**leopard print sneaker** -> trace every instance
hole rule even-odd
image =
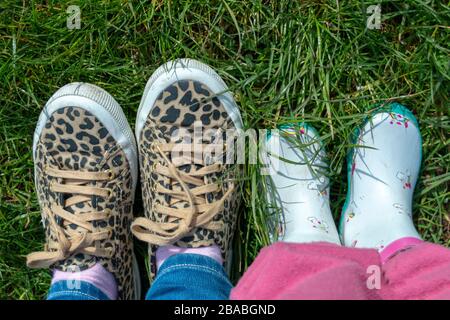
[[[195,60],[182,59],[169,62],[157,69],[148,82],[138,111],[136,123],[136,134],[139,150],[141,182],[145,216],[136,219],[132,225],[132,232],[139,239],[149,244],[150,270],[151,281],[156,273],[155,253],[158,246],[173,245],[186,248],[209,246],[216,243],[220,248],[227,268],[231,260],[231,243],[235,227],[239,200],[238,166],[224,160],[224,154],[231,155],[222,148],[243,126],[239,110],[225,83],[211,68]]]
[[[130,225],[133,218],[132,210],[137,179],[137,163],[136,144],[131,130],[121,108],[111,95],[99,87],[84,83],[71,83],[59,89],[49,100],[41,113],[34,135],[33,146],[36,191],[38,196],[46,238],[45,251],[28,254],[27,265],[32,268],[51,268],[68,272],[83,271],[98,263],[115,276],[118,286],[118,298],[123,299],[138,299],[140,295],[140,285],[139,274],[133,252],[133,245]]]

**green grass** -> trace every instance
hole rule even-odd
[[[203,0],[181,1],[102,1],[86,0],[60,1],[27,1],[1,0],[0,8],[0,299],[40,299],[44,297],[51,277],[47,270],[28,270],[25,265],[25,255],[42,247],[44,235],[40,225],[40,212],[34,191],[31,148],[33,130],[41,109],[51,94],[64,84],[75,81],[91,82],[104,88],[119,101],[133,127],[136,113],[146,81],[158,66],[170,59],[186,57],[200,60],[215,68],[232,90],[239,105],[247,128],[266,128],[300,119],[310,122],[323,136],[330,160],[332,210],[337,221],[346,195],[346,156],[352,130],[362,122],[367,109],[375,103],[395,100],[409,107],[418,118],[423,137],[423,166],[414,199],[415,223],[426,240],[450,246],[449,193],[449,96],[450,11],[448,2],[435,0],[383,1],[280,0],[276,1],[207,1]],[[236,264],[234,279],[249,266],[261,247],[268,243],[266,203],[259,192],[262,180],[257,166],[246,166],[240,225],[235,242]],[[382,3],[382,30],[367,30],[366,25],[366,7]],[[67,30],[65,10],[70,3],[80,5],[82,13],[82,29]],[[142,256],[145,250],[140,244],[138,250]]]

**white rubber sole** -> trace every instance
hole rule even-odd
[[[69,106],[79,107],[88,111],[94,115],[100,120],[124,151],[130,166],[134,185],[136,185],[138,177],[137,152],[136,143],[131,129],[121,107],[111,95],[100,87],[86,83],[75,82],[65,85],[53,94],[46,104],[41,113],[35,129],[33,141],[33,160],[35,156],[36,146],[46,122],[51,115],[59,109]]]
[[[155,101],[161,92],[170,85],[180,80],[193,80],[198,81],[208,86],[223,104],[225,109],[229,115],[237,129],[243,129],[243,124],[239,109],[228,88],[219,75],[209,66],[193,59],[177,59],[166,63],[159,67],[152,75],[148,81],[145,88],[138,111],[136,119],[135,135],[138,143],[141,132]]]
[[[132,265],[133,271],[134,291],[134,300],[140,300],[141,298],[141,281],[139,269],[137,260],[135,255],[133,252],[133,260]]]
[[[36,146],[46,122],[54,112],[61,108],[70,106],[83,108],[93,114],[98,118],[121,147],[124,152],[129,164],[133,182],[132,197],[134,197],[138,176],[137,149],[134,136],[123,111],[119,104],[110,94],[100,87],[86,83],[76,82],[65,85],[55,92],[45,105],[39,117],[34,134],[33,141],[33,160],[35,161]],[[139,271],[136,259],[133,254],[133,270],[135,286],[135,295],[136,299],[140,299],[141,292]]]

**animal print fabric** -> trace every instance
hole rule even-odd
[[[197,81],[187,80],[181,80],[170,85],[160,93],[152,108],[140,135],[139,144],[141,182],[145,216],[152,221],[161,222],[167,222],[168,217],[152,211],[152,204],[156,203],[175,208],[183,208],[189,206],[188,202],[179,202],[173,205],[170,196],[154,192],[155,185],[159,184],[169,189],[182,191],[181,187],[169,178],[153,173],[152,166],[156,163],[167,165],[162,157],[152,150],[152,142],[167,143],[171,141],[177,143],[185,142],[184,138],[176,139],[172,138],[182,131],[188,132],[192,136],[194,129],[194,124],[200,122],[204,134],[198,141],[195,136],[191,140],[205,145],[217,142],[219,137],[226,141],[226,130],[235,128],[233,123],[221,102],[206,85]],[[207,203],[220,200],[230,187],[234,185],[235,191],[226,199],[222,208],[217,214],[213,220],[223,222],[223,227],[217,231],[212,231],[198,226],[173,245],[181,247],[198,247],[216,244],[220,247],[225,260],[229,259],[230,246],[235,228],[238,204],[238,185],[236,181],[238,166],[230,164],[225,164],[220,172],[203,176],[205,184],[218,182],[221,187],[219,192],[205,194]],[[152,278],[156,272],[155,253],[157,246],[149,244],[149,252]],[[205,165],[191,162],[177,168],[188,173],[193,168],[198,169]],[[167,155],[172,162],[177,159],[170,158],[170,151]]]
[[[92,266],[98,262],[115,276],[118,285],[119,299],[132,299],[134,289],[132,268],[133,252],[133,245],[130,224],[133,217],[132,208],[134,196],[132,193],[133,185],[130,167],[124,152],[103,124],[91,113],[79,107],[68,107],[59,109],[51,115],[47,121],[37,144],[35,166],[36,188],[42,212],[42,221],[45,229],[46,241],[45,250],[57,250],[49,247],[49,240],[57,241],[56,235],[49,223],[49,218],[44,212],[53,204],[64,205],[64,200],[69,195],[52,192],[49,187],[53,179],[58,179],[60,184],[62,179],[47,176],[44,169],[48,165],[62,170],[99,171],[112,170],[114,179],[106,181],[93,182],[89,185],[104,188],[111,190],[110,197],[106,199],[92,195],[91,200],[63,208],[72,213],[81,213],[101,211],[108,207],[111,213],[108,219],[90,222],[99,229],[109,227],[113,230],[109,239],[98,241],[97,245],[103,248],[112,248],[113,254],[111,258],[98,257],[76,252],[66,259],[51,266],[62,271],[82,271]],[[77,225],[69,224],[64,227],[85,232],[83,228]],[[56,219],[59,225],[64,226],[62,219]]]

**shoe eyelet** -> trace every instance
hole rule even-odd
[[[108,175],[108,179],[110,180],[113,180],[116,176],[115,177],[115,172],[110,169],[109,169],[105,171]]]

